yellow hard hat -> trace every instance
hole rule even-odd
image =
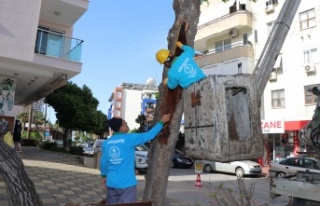
[[[159,50],[156,54],[156,58],[159,63],[162,64],[166,61],[170,54],[170,51],[165,49],[163,49]]]

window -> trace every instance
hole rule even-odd
[[[274,22],[269,22],[268,24],[267,22],[267,27],[268,35],[270,35],[272,29],[274,24]]]
[[[278,0],[270,0],[266,1],[266,6],[277,4],[278,4]]]
[[[243,42],[245,46],[248,42],[248,37],[247,33],[244,33],[243,36]]]
[[[231,47],[231,38],[227,38],[229,39],[222,40],[215,42],[215,50],[216,52],[220,52],[224,50],[230,49]]]
[[[119,101],[115,101],[115,107],[121,107],[121,102]]]
[[[281,108],[285,107],[285,100],[284,89],[280,89],[282,90],[275,90],[271,91],[272,101],[272,108]]]
[[[312,49],[303,51],[304,63],[305,64],[309,64],[316,63],[317,57],[317,49],[316,48]]]
[[[220,41],[216,42],[215,43],[215,51],[217,52],[221,52],[223,49],[223,43],[221,39]]]
[[[121,111],[119,110],[115,110],[115,117],[121,117]]]
[[[306,11],[299,14],[300,22],[300,30],[303,30],[314,27],[316,26],[315,11],[316,10],[313,9]]]
[[[317,85],[309,85],[304,87],[305,99],[305,104],[315,104],[317,102],[318,96],[315,95],[311,92],[310,91],[313,87],[317,87],[320,88],[320,84],[315,84]]]
[[[116,91],[116,98],[121,98],[122,94],[121,96],[122,92],[120,91]]]
[[[258,43],[258,31],[256,30],[254,30],[255,43]]]
[[[277,57],[275,64],[273,68],[276,69],[274,71],[278,72],[279,71],[283,71],[282,68],[283,68],[282,61],[282,54],[279,54]]]
[[[230,49],[231,47],[231,38],[227,39],[225,39],[224,42],[224,50]]]
[[[37,53],[57,57],[62,57],[63,49],[63,43],[64,39],[63,32],[54,30],[50,28],[39,26],[38,28],[36,40],[35,51]]]

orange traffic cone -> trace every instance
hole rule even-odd
[[[200,173],[198,173],[197,176],[196,182],[195,186],[198,187],[202,187],[201,178],[200,177]]]

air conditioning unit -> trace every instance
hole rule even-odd
[[[314,65],[310,64],[306,64],[305,66],[304,64],[304,68],[306,73],[311,73],[316,71],[314,70],[316,70]]]
[[[277,78],[277,73],[275,72],[271,72],[271,74],[269,78],[270,81],[276,80]]]
[[[229,32],[229,36],[234,37],[238,36],[238,30],[236,29],[231,29]]]
[[[275,11],[274,10],[274,5],[272,4],[267,5],[265,8],[265,12],[267,13]]]

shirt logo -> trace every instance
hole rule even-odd
[[[194,69],[192,65],[187,62],[189,62],[189,58],[186,58],[180,67],[179,66],[178,72],[180,73],[182,71],[188,75],[190,79],[191,78],[195,76],[197,72],[195,68]]]
[[[109,153],[111,157],[111,158],[115,159],[119,158],[120,154],[120,149],[118,147],[114,146],[112,146],[109,151]]]

